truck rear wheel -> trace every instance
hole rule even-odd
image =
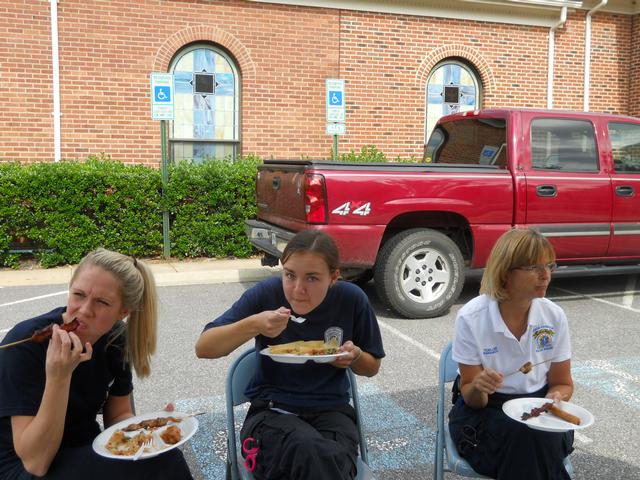
[[[460,294],[464,281],[464,261],[458,246],[446,235],[431,229],[410,229],[393,237],[385,243],[379,254],[376,262],[374,279],[376,290],[381,300],[390,308],[402,316],[409,318],[430,318],[445,314]]]

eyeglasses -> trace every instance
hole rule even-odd
[[[541,275],[545,273],[548,269],[551,273],[557,269],[557,263],[552,262],[546,264],[532,265],[526,266],[514,267],[513,270],[522,270],[534,273]]]

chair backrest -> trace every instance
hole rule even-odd
[[[441,353],[440,363],[439,368],[443,383],[453,382],[457,375],[458,364],[452,358],[452,342],[449,342],[445,347]]]
[[[236,437],[234,407],[250,401],[245,394],[246,389],[253,376],[257,366],[257,352],[253,347],[242,353],[231,365],[227,374],[225,393],[226,401],[228,448],[228,461],[231,466],[231,478],[234,480],[238,479],[237,456],[237,442]],[[347,370],[350,387],[350,394],[356,416],[360,451],[360,457],[364,463],[368,465],[368,457],[365,438],[362,427],[359,398],[355,376],[351,370]]]

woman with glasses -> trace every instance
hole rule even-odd
[[[502,410],[502,403],[518,397],[546,397],[552,401],[569,400],[574,390],[570,366],[571,350],[567,319],[563,309],[544,297],[556,265],[553,247],[543,235],[531,229],[513,229],[502,235],[493,247],[481,281],[480,295],[462,307],[456,317],[452,357],[459,365],[459,377],[454,386],[454,405],[449,415],[451,436],[460,454],[476,472],[496,479],[551,480],[570,478],[563,465],[563,460],[573,449],[573,432],[546,432],[532,429],[507,417]],[[518,369],[528,362],[537,366],[525,374]]]

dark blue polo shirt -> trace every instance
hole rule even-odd
[[[124,396],[129,394],[133,389],[130,365],[124,361],[124,349],[126,338],[124,332],[111,341],[111,333],[125,326],[120,321],[112,331],[102,337],[95,343],[91,360],[79,364],[73,372],[71,381],[69,400],[66,412],[65,425],[61,448],[90,444],[101,431],[95,417],[109,395]],[[36,416],[43,394],[46,380],[45,369],[46,352],[49,342],[39,343],[28,342],[4,349],[0,349],[0,474],[15,467],[20,461],[13,448],[11,416]],[[3,339],[2,344],[30,337],[34,331],[53,323],[62,324],[63,307],[18,324]]]
[[[323,340],[327,329],[338,326],[343,332],[343,343],[350,340],[364,351],[379,359],[385,356],[379,328],[375,314],[365,293],[356,285],[339,280],[331,287],[322,303],[311,312],[303,316],[308,320],[301,324],[289,322],[286,329],[274,339],[259,335],[255,339],[258,369],[246,392],[247,397],[269,400],[297,407],[328,407],[348,403],[348,381],[345,370],[326,364],[320,364],[310,361],[300,365],[279,363],[258,352],[268,346],[300,340]],[[214,327],[230,324],[262,311],[275,310],[280,307],[291,308],[285,297],[281,277],[273,277],[261,282],[244,292],[240,299],[228,310],[214,321],[206,325],[204,330]]]

